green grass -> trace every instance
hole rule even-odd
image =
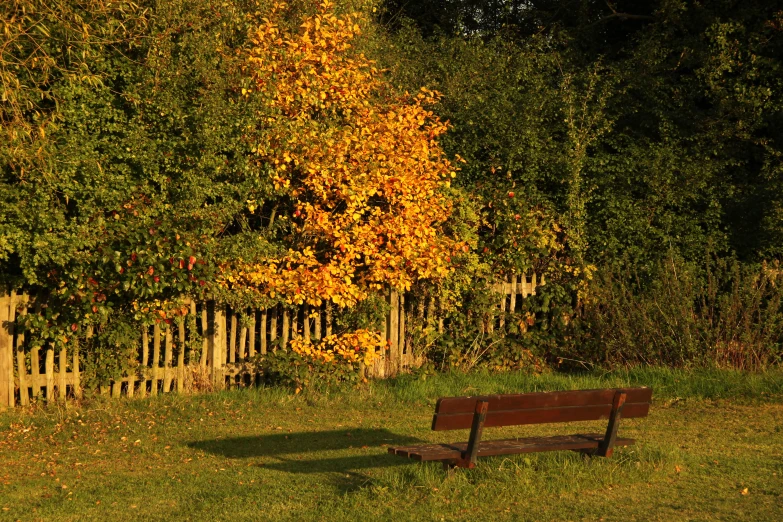
[[[783,372],[756,374],[717,371],[683,372],[642,368],[628,372],[584,375],[458,374],[401,378],[325,394],[293,395],[282,389],[250,389],[195,396],[168,396],[142,400],[91,400],[79,405],[38,407],[0,414],[0,520],[133,520],[141,518],[219,520],[650,520],[783,520]],[[446,395],[589,388],[644,384],[655,388],[650,417],[622,422],[621,435],[638,438],[637,446],[618,450],[612,459],[587,459],[572,451],[481,459],[476,469],[445,473],[438,464],[420,464],[386,454],[386,445],[467,439],[466,432],[434,433],[428,429],[435,398]],[[486,430],[484,438],[564,433],[603,428],[602,422]]]

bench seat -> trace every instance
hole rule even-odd
[[[483,441],[478,450],[478,457],[551,451],[570,450],[586,450],[597,449],[605,437],[602,433],[540,437],[532,437]],[[467,449],[468,442],[448,444],[427,444],[388,448],[389,453],[419,461],[439,461],[462,458]],[[615,442],[615,446],[629,446],[635,443],[635,439],[618,437]]]

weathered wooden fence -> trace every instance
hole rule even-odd
[[[328,303],[318,308],[303,306],[295,310],[279,307],[261,310],[233,310],[211,302],[199,303],[190,301],[188,315],[140,330],[138,352],[133,356],[132,369],[98,390],[115,398],[123,395],[130,397],[203,388],[218,389],[252,383],[258,377],[251,361],[256,355],[286,345],[290,339],[299,337],[319,339],[332,333],[332,309]],[[17,404],[26,405],[33,399],[44,398],[48,400],[81,397],[84,385],[78,343],[90,342],[93,332],[89,330],[63,347],[37,346],[16,327],[17,317],[29,313],[39,313],[38,306],[28,295],[12,293],[0,293],[0,408]],[[393,291],[388,294],[389,311],[381,333],[388,342],[373,365],[365,370],[367,377],[381,378],[394,375],[418,363],[405,324],[414,318],[431,322],[439,333],[445,327],[435,300],[419,301],[415,310],[405,301],[405,296]],[[534,274],[514,277],[496,284],[495,290],[503,295],[499,309],[513,314],[518,299],[531,295],[545,282]],[[488,330],[503,326],[503,314],[485,326]]]

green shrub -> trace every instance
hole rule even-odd
[[[683,367],[704,366],[757,370],[783,362],[783,279],[777,265],[743,265],[735,259],[707,256],[708,264],[702,267],[694,266],[673,255],[645,275],[638,270],[602,271],[593,285],[591,299],[574,325],[575,340],[567,350],[556,352],[566,358],[609,366],[643,364]]]

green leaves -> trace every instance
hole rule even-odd
[[[60,311],[43,325],[29,322],[29,332],[43,341],[67,342],[75,334],[70,325],[111,328],[110,322],[132,319],[152,320],[147,313],[182,295],[200,296],[207,292],[226,251],[237,251],[233,234],[257,225],[247,215],[244,202],[251,199],[263,202],[272,191],[264,176],[254,175],[264,167],[253,162],[242,130],[259,116],[253,103],[238,103],[234,85],[239,73],[233,56],[217,50],[216,41],[223,47],[237,44],[246,37],[247,16],[236,4],[224,8],[217,20],[208,3],[188,0],[166,3],[151,11],[127,5],[61,0],[56,5],[30,0],[18,0],[0,6],[5,21],[24,9],[28,16],[0,39],[22,41],[23,45],[1,45],[0,70],[6,74],[17,60],[30,66],[24,74],[14,73],[18,86],[14,103],[28,106],[28,112],[2,106],[3,138],[0,143],[0,282],[26,287],[31,294],[43,290],[49,309]],[[267,244],[256,235],[243,251],[250,255]],[[47,34],[30,33],[25,27],[46,24]],[[46,53],[45,71],[34,53]]]

